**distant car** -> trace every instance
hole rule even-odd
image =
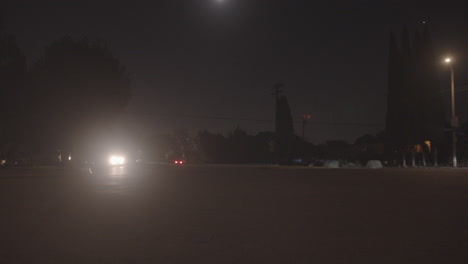
[[[88,166],[96,168],[115,167],[124,167],[133,166],[142,163],[141,158],[137,157],[137,155],[127,152],[98,152],[93,155],[85,159],[84,158],[84,163]]]
[[[175,160],[174,159],[173,164],[178,165],[182,165],[186,164],[186,161],[182,160]]]
[[[135,157],[137,155],[126,152],[112,152],[112,154],[108,154],[111,152],[105,153],[98,153],[93,157],[91,157],[82,163],[89,169],[90,174],[103,175],[109,175],[113,176],[126,174],[130,170],[134,170],[141,166],[142,160]]]

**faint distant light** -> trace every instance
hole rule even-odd
[[[431,152],[432,146],[431,141],[427,140],[426,139],[425,143],[427,147],[429,152]]]
[[[68,160],[71,161],[71,155],[69,155]]]
[[[424,24],[426,24],[426,21],[421,22]]]

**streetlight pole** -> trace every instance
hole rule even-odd
[[[457,166],[457,158],[456,143],[457,145],[456,129],[458,126],[458,120],[456,116],[455,107],[455,91],[454,72],[453,67],[450,58],[445,58],[445,62],[449,64],[450,69],[451,73],[451,94],[452,114],[451,118],[452,136],[452,159],[453,167],[456,168]]]

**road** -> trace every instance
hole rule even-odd
[[[132,170],[115,168],[90,174],[86,171],[63,168],[0,169],[0,263],[329,263],[466,263],[468,256],[468,170],[438,169],[327,169],[248,166],[191,166],[148,165]]]

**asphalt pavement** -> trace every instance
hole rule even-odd
[[[468,169],[332,169],[261,166],[158,165],[154,164],[133,168],[111,168],[94,171],[91,175],[87,169],[55,168],[13,168],[0,170],[0,263],[330,263],[468,263]]]

